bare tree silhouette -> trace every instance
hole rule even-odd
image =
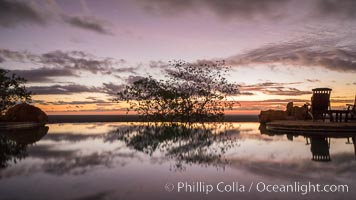
[[[127,101],[130,106],[127,111],[135,111],[147,121],[182,121],[186,122],[219,121],[223,119],[225,109],[232,109],[233,105],[238,102],[230,96],[239,93],[238,85],[234,83],[229,83],[225,77],[230,68],[225,66],[223,60],[212,64],[200,64],[192,65],[183,61],[174,61],[169,64],[173,69],[167,70],[167,75],[165,80],[157,80],[150,76],[139,80],[128,86],[122,91],[118,93],[118,97],[115,101]]]

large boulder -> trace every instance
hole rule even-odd
[[[7,110],[5,117],[6,121],[11,122],[31,122],[44,123],[48,121],[48,116],[41,109],[26,103],[22,103],[14,106]]]
[[[278,110],[268,110],[266,111],[261,111],[259,116],[259,120],[261,123],[272,122],[270,121],[281,120],[286,120],[287,118],[287,113],[286,111]]]

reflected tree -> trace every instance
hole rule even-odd
[[[22,159],[26,157],[27,155],[26,149],[27,145],[23,144],[19,144],[15,141],[8,139],[6,136],[0,135],[0,151],[1,149],[0,158],[0,168],[6,168],[9,164],[10,163],[16,163],[17,161]]]
[[[225,164],[226,160],[223,159],[223,155],[227,150],[235,145],[236,141],[231,137],[235,132],[228,131],[228,129],[232,129],[231,124],[223,123],[210,123],[206,124],[188,123],[152,123],[147,125],[129,127],[125,130],[118,130],[118,139],[124,141],[126,145],[134,149],[145,153],[151,155],[155,152],[161,152],[167,157],[176,161],[175,165],[176,169],[183,169],[185,164],[195,164],[216,165]]]

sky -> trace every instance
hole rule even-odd
[[[328,87],[333,89],[331,96],[331,107],[337,109],[343,109],[347,103],[353,103],[356,92],[356,1],[352,0],[171,0],[31,0],[24,1],[13,0],[0,0],[0,67],[27,79],[27,89],[34,93],[33,104],[41,108],[48,114],[125,114],[126,104],[113,102],[117,92],[136,80],[151,75],[156,78],[162,78],[169,67],[168,62],[181,59],[191,63],[223,60],[231,69],[227,79],[240,85],[240,94],[235,97],[239,102],[229,114],[257,114],[260,110],[275,109],[284,109],[287,102],[292,101],[299,106],[310,101],[311,89],[319,87]]]

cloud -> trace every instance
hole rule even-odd
[[[95,74],[99,72],[103,73],[104,74],[110,74],[111,72],[110,68],[108,67],[114,64],[114,60],[111,58],[107,58],[101,59],[94,56],[86,53],[82,51],[73,51],[65,52],[58,50],[54,51],[43,54],[38,57],[39,59],[38,63],[46,64],[64,66],[68,68],[79,70],[86,70],[91,72]]]
[[[241,92],[237,95],[242,96],[249,96],[256,95],[254,93],[250,92]]]
[[[109,29],[108,22],[102,19],[99,19],[92,15],[81,15],[75,16],[69,15],[63,12],[60,8],[55,1],[49,0],[47,2],[47,10],[43,7],[39,8],[35,3],[31,3],[24,1],[20,1],[0,0],[0,26],[7,28],[14,27],[18,25],[34,24],[37,25],[46,25],[54,22],[63,22],[73,27],[91,31],[101,34],[110,35],[114,35]]]
[[[131,76],[133,75],[129,76],[126,80],[126,83],[131,84],[135,83],[134,82],[144,78],[146,77],[140,76]]]
[[[26,51],[14,51],[6,49],[0,49],[0,57],[3,62],[7,61],[20,62],[30,62],[38,64],[42,64],[47,66],[50,65],[57,67],[64,67],[74,69],[87,70],[93,73],[101,72],[106,71],[106,73],[109,73],[108,67],[117,64],[122,64],[126,61],[122,59],[118,61],[112,58],[99,58],[95,56],[82,51],[64,51],[58,50],[45,53],[41,54],[36,54]]]
[[[72,26],[75,27],[79,28],[96,32],[100,34],[113,35],[113,33],[105,26],[105,22],[101,20],[99,20],[93,17],[85,16],[74,16],[64,15],[63,17],[63,21]]]
[[[96,100],[94,101],[69,101],[57,101],[39,102],[35,102],[33,103],[37,103],[41,105],[85,105],[89,104],[102,105],[106,106],[111,105],[114,103],[111,101],[100,100]]]
[[[105,93],[112,96],[116,96],[118,92],[123,90],[126,86],[128,84],[132,84],[136,81],[141,79],[145,77],[142,76],[131,76],[133,75],[129,76],[124,80],[126,82],[122,84],[116,84],[111,82],[107,83],[103,83],[103,86],[101,88],[103,93]]]
[[[106,93],[110,95],[115,96],[117,93],[125,88],[125,85],[123,84],[116,84],[109,82],[111,83],[103,83],[102,92]]]
[[[137,66],[132,67],[127,65],[126,61],[124,59],[102,58],[92,55],[82,51],[64,51],[58,50],[40,54],[36,54],[26,51],[14,51],[6,49],[0,49],[0,63],[10,62],[31,63],[38,65],[42,65],[44,67],[22,70],[10,70],[13,72],[24,77],[32,82],[50,81],[53,77],[72,76],[79,76],[80,72],[86,71],[95,74],[101,73],[99,74],[107,75],[121,73],[129,73],[136,74]]]
[[[310,91],[303,91],[293,87],[289,87],[290,85],[294,85],[301,84],[301,82],[280,83],[274,82],[264,82],[262,83],[255,84],[249,85],[241,85],[240,89],[242,93],[263,92],[262,93],[270,95],[274,95],[293,96],[298,96],[313,93]]]
[[[47,20],[46,16],[39,12],[37,8],[29,3],[29,2],[22,1],[4,0],[0,0],[0,26],[7,27],[13,27],[20,24],[28,24],[26,23],[32,24],[43,25],[45,24]]]
[[[68,85],[61,85],[41,86],[32,86],[27,88],[28,90],[33,92],[36,95],[40,95],[59,94],[74,94],[86,92],[100,92],[100,89],[95,87],[90,87],[82,85],[72,84]]]
[[[314,41],[306,39],[304,40],[294,41],[276,44],[271,44],[250,50],[242,54],[232,56],[226,59],[226,63],[229,65],[240,66],[246,66],[259,64],[260,65],[268,65],[277,64],[291,66],[322,67],[329,70],[343,72],[356,72],[356,47],[353,45],[345,46],[339,45],[337,41],[329,40],[324,40]]]
[[[193,12],[195,13],[205,11],[209,11],[213,13],[222,19],[239,18],[252,19],[257,17],[270,18],[276,19],[285,13],[284,7],[288,1],[284,0],[266,0],[262,1],[256,0],[222,0],[218,1],[214,0],[187,0],[183,3],[179,0],[158,0],[146,1],[142,0],[139,1],[145,10],[150,13],[160,14],[167,15],[175,15],[187,12]]]
[[[307,94],[311,94],[313,92],[309,91],[303,91],[296,88],[285,88],[279,87],[281,88],[264,89],[262,92],[266,94],[272,95],[276,95],[293,96],[298,96]]]
[[[356,19],[356,11],[355,13],[356,7],[356,1],[352,0],[317,0],[316,8],[315,12],[321,16],[322,17],[335,17],[341,19]]]
[[[24,78],[30,82],[49,82],[53,81],[51,79],[56,77],[60,77],[77,76],[74,72],[73,70],[66,68],[50,68],[43,67],[34,69],[26,70],[10,70],[10,72],[18,75]]]
[[[316,82],[320,82],[320,80],[318,79],[304,79],[308,82],[315,83]]]
[[[3,63],[7,61],[16,61],[20,62],[29,61],[36,59],[37,56],[34,55],[26,51],[14,51],[7,49],[0,49],[0,63]]]

